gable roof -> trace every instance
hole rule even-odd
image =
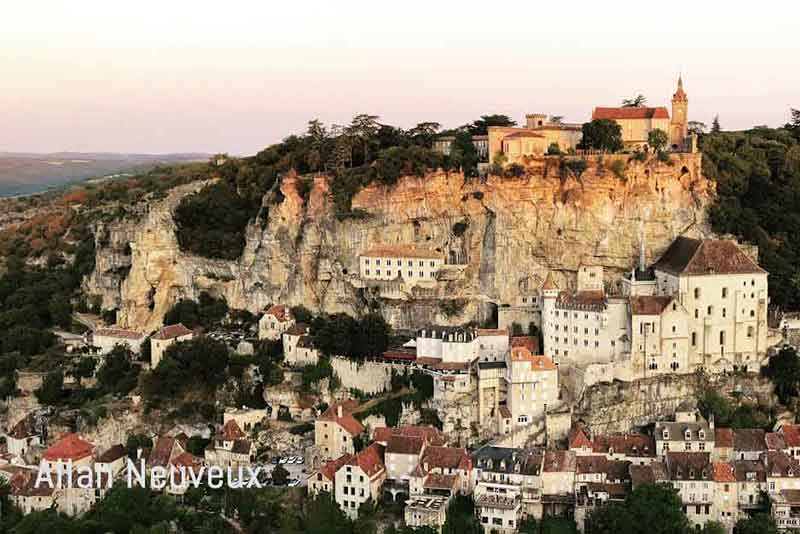
[[[102,454],[97,458],[97,463],[111,463],[121,458],[126,456],[127,452],[124,446],[120,444],[118,444],[111,447]]]
[[[442,446],[446,444],[446,439],[440,430],[433,426],[429,425],[406,425],[395,428],[385,427],[375,428],[373,441],[380,442],[387,444],[392,436],[404,436],[420,438],[424,439],[429,445]]]
[[[654,269],[663,271],[673,274],[696,275],[719,274],[762,274],[766,272],[760,267],[732,240],[718,239],[708,239],[700,240],[679,236],[667,249],[653,266]]]
[[[666,462],[669,475],[672,480],[709,480],[712,476],[712,472],[710,460],[710,453],[706,452],[668,452],[666,455]]]
[[[74,462],[86,457],[92,455],[94,448],[92,444],[84,440],[77,433],[68,433],[56,442],[43,453],[42,458],[48,461],[71,460]]]
[[[766,450],[766,446],[765,431],[762,429],[737,429],[733,431],[734,437],[734,450],[739,451],[761,451]]]
[[[666,107],[661,106],[657,107],[595,107],[592,114],[592,120],[607,119],[617,120],[638,119],[669,119],[669,114]]]
[[[452,447],[430,446],[425,449],[421,463],[427,469],[455,469],[470,470],[472,467],[472,462],[470,457],[465,448]]]
[[[715,428],[715,448],[732,448],[734,441],[734,436],[732,428]]]
[[[716,482],[736,482],[736,477],[735,477],[733,468],[731,464],[726,462],[713,462],[713,480]]]
[[[239,439],[245,438],[246,434],[242,431],[238,424],[234,419],[230,419],[220,430],[217,435],[217,438],[226,441],[233,441]]]
[[[350,454],[345,454],[334,460],[329,461],[318,471],[329,480],[334,481],[336,472],[354,456]]]
[[[622,454],[635,457],[654,457],[656,454],[655,437],[644,434],[629,433],[623,434],[599,435],[594,437],[593,452],[597,453]]]
[[[159,466],[166,467],[171,459],[173,450],[176,443],[175,437],[159,436],[153,448],[150,453],[148,460],[148,464],[152,467]]]
[[[395,454],[411,454],[418,455],[421,453],[424,446],[424,440],[420,437],[416,437],[400,435],[392,435],[389,439],[386,448],[386,453]]]
[[[630,298],[631,310],[633,315],[660,315],[673,299],[671,296],[651,296],[631,296]]]
[[[292,319],[291,310],[286,306],[281,304],[277,304],[270,307],[265,313],[265,315],[271,315],[275,317],[278,321],[283,322]]]
[[[510,339],[510,347],[523,347],[527,349],[531,354],[537,354],[540,352],[539,347],[539,342],[538,337],[530,336],[512,336]]]
[[[336,423],[349,433],[352,437],[361,434],[366,428],[357,420],[353,416],[350,409],[343,403],[333,403],[324,413],[319,416],[317,420],[320,421]],[[338,411],[338,407],[342,406],[342,416],[339,418]]]
[[[568,449],[580,449],[584,448],[593,449],[593,444],[584,431],[584,426],[576,423],[570,431],[568,441]]]
[[[194,333],[180,322],[179,324],[165,326],[158,330],[151,338],[159,340],[173,339]]]
[[[778,432],[770,432],[765,434],[765,442],[768,450],[781,450],[786,448],[786,443],[782,434]]]
[[[791,447],[800,447],[800,425],[796,424],[785,424],[781,427],[780,432],[783,436],[786,446]]]
[[[384,449],[382,445],[374,443],[369,446],[352,457],[345,463],[348,465],[359,466],[365,474],[371,477],[385,468],[384,463]]]

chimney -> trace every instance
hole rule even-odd
[[[342,418],[343,416],[343,412],[342,407],[343,406],[339,405],[337,407],[337,416],[338,418]]]

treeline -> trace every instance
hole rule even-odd
[[[723,132],[717,127],[710,133],[700,135],[699,145],[703,153],[703,171],[705,176],[717,182],[717,195],[709,214],[714,231],[721,234],[731,233],[757,245],[759,249],[759,262],[770,274],[769,289],[771,304],[787,309],[797,309],[800,305],[800,110],[791,110],[791,121],[782,128],[757,127],[743,132]]]

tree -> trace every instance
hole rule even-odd
[[[549,145],[547,152],[547,155],[560,155],[563,153],[562,152],[558,144],[559,143],[554,142]]]
[[[745,519],[741,519],[737,522],[734,530],[738,534],[778,534],[778,530],[774,522],[770,516],[766,514],[758,514]]]
[[[64,378],[61,370],[56,370],[47,374],[43,380],[42,385],[34,392],[40,403],[52,405],[60,402],[64,398],[63,381]]]
[[[473,121],[473,123],[466,125],[466,129],[470,135],[487,135],[489,126],[508,127],[512,127],[516,125],[516,121],[512,120],[509,116],[502,114],[492,114],[490,115],[483,115],[477,120]]]
[[[329,494],[323,492],[313,499],[309,500],[305,512],[305,523],[303,531],[307,534],[353,534],[352,528],[352,524],[340,509],[338,505]]]
[[[701,135],[706,133],[707,129],[707,125],[705,123],[698,121],[688,121],[687,128],[689,134]]]
[[[356,138],[362,149],[363,164],[369,163],[369,148],[377,133],[380,127],[377,121],[379,117],[377,115],[359,114],[353,118],[349,127],[349,132]]]
[[[675,489],[666,485],[645,485],[639,487],[628,496],[623,504],[607,503],[595,509],[588,517],[586,523],[586,534],[640,534],[642,525],[647,525],[649,534],[683,534],[689,530],[689,522],[682,510],[682,502]]]
[[[771,379],[775,387],[775,391],[782,404],[788,404],[791,399],[798,396],[798,386],[800,383],[800,360],[794,348],[790,346],[786,346],[779,351],[778,354],[770,358],[768,363],[764,370],[764,375]]]
[[[790,111],[790,122],[785,125],[785,128],[791,132],[798,141],[800,141],[800,109],[794,109],[793,107]]]
[[[727,531],[724,525],[717,521],[709,521],[704,524],[700,534],[726,534]]]
[[[423,122],[418,124],[407,132],[409,136],[415,144],[428,148],[431,148],[437,133],[441,128],[441,124],[437,122]]]
[[[583,159],[572,159],[565,162],[566,168],[579,180],[588,167],[588,162]]]
[[[279,464],[277,464],[272,471],[271,477],[276,485],[284,485],[286,482],[290,473],[289,471]]]
[[[622,103],[622,107],[643,107],[646,103],[647,100],[645,96],[641,94],[637,94],[634,98],[630,99],[623,99]]]
[[[583,124],[581,146],[583,148],[599,150],[610,152],[615,152],[623,148],[621,127],[616,121],[608,119],[595,119],[590,122]]]
[[[563,122],[563,116],[559,115],[554,115],[550,117],[550,122],[553,124],[562,124]]]
[[[457,132],[451,147],[450,158],[454,165],[460,168],[466,177],[473,177],[478,175],[477,166],[479,159],[478,153],[472,141],[471,135],[468,131],[462,130]]]
[[[117,344],[105,357],[103,364],[97,372],[97,379],[99,388],[104,392],[123,395],[135,388],[137,384],[140,367],[132,364],[133,353],[130,350],[127,345]]]
[[[714,116],[712,123],[711,133],[717,133],[721,132],[721,128],[719,120],[719,116],[718,114]]]
[[[650,147],[659,152],[666,146],[669,140],[667,133],[660,129],[657,128],[652,130],[648,134],[648,143]]]
[[[391,328],[380,314],[376,313],[369,313],[360,320],[355,345],[353,349],[354,356],[360,359],[367,357],[376,357],[381,355],[388,347]]]
[[[442,534],[482,534],[483,528],[476,518],[474,511],[474,503],[471,496],[467,496],[457,495],[450,503],[447,510],[446,519],[441,531]]]
[[[318,171],[321,167],[322,163],[327,160],[326,153],[327,144],[329,137],[328,131],[322,122],[318,119],[312,119],[308,124],[307,135],[310,141],[310,149],[307,154],[307,161],[309,166],[312,171]]]
[[[78,381],[79,385],[84,378],[91,378],[94,374],[97,363],[95,359],[91,357],[81,357],[77,364],[68,371],[68,374]]]
[[[205,336],[201,336],[190,340],[176,343],[170,346],[156,369],[146,378],[144,392],[147,397],[152,400],[163,398],[175,398],[187,391],[198,388],[202,388],[213,391],[226,380],[226,370],[229,360],[229,352],[225,343]],[[186,377],[191,377],[192,381],[187,381]]]

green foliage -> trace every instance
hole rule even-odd
[[[455,135],[455,138],[452,144],[450,154],[450,160],[453,167],[461,169],[465,177],[475,177],[478,173],[477,166],[479,159],[478,153],[472,142],[471,133],[461,128]]]
[[[81,357],[75,365],[68,370],[68,374],[80,383],[85,378],[91,378],[94,374],[97,362],[93,357]]]
[[[271,477],[275,483],[281,484],[285,483],[289,475],[289,472],[282,465],[278,464],[274,468],[271,474]]]
[[[468,302],[464,299],[444,299],[439,301],[439,311],[446,317],[451,318],[462,314]]]
[[[643,525],[647,525],[650,534],[685,534],[689,528],[689,522],[682,510],[682,504],[676,490],[666,485],[645,485],[639,487],[628,496],[623,504],[607,503],[595,509],[587,518],[585,534],[639,534]]]
[[[375,357],[381,355],[387,348],[391,329],[380,314],[370,313],[357,320],[343,313],[329,315],[323,314],[316,317],[312,320],[310,333],[315,347],[323,354],[329,356],[344,356],[358,360],[362,360],[367,357]]]
[[[473,498],[470,496],[457,495],[451,501],[447,509],[446,520],[441,531],[442,534],[483,534],[483,529],[475,515]]]
[[[298,305],[291,308],[292,315],[297,323],[301,323],[310,324],[313,319],[313,313],[304,306]]]
[[[625,171],[625,162],[619,159],[615,159],[610,165],[610,169],[617,178],[621,180],[626,180]]]
[[[733,234],[759,246],[759,262],[770,274],[769,295],[771,304],[786,308],[797,308],[800,304],[800,211],[800,165],[793,164],[798,145],[797,139],[787,130],[762,128],[743,132],[719,132],[702,136],[699,143],[703,154],[703,174],[717,183],[717,193],[714,203],[709,210],[709,217],[714,231],[720,234]]]
[[[65,393],[63,388],[64,378],[62,370],[56,370],[47,374],[44,378],[40,387],[34,392],[40,403],[44,404],[53,405],[63,402]]]
[[[656,151],[661,153],[662,149],[668,144],[669,140],[667,133],[660,129],[657,128],[652,130],[648,133],[648,145]]]
[[[562,152],[558,144],[559,143],[553,142],[548,147],[547,151],[547,155],[560,155],[563,153]]]
[[[470,135],[487,135],[489,126],[511,127],[515,126],[516,122],[506,115],[502,114],[491,114],[489,115],[483,115],[478,119],[469,124],[464,127]]]
[[[126,449],[128,457],[135,459],[137,455],[138,450],[146,451],[152,449],[153,443],[151,437],[145,434],[130,434],[127,439],[126,444]]]
[[[504,169],[503,174],[505,177],[514,178],[518,178],[524,176],[525,172],[525,168],[520,164],[516,163],[512,163]]]
[[[311,392],[320,381],[326,378],[332,378],[334,374],[329,358],[324,357],[320,357],[317,364],[305,366],[302,371],[302,390],[306,392]]]
[[[137,386],[140,367],[132,364],[133,354],[127,346],[123,345],[117,345],[104,357],[104,362],[97,373],[97,380],[98,386],[103,392],[121,395],[127,394]]]
[[[736,523],[735,528],[736,534],[778,534],[778,530],[772,518],[766,514],[757,514],[751,517],[741,519]]]
[[[469,226],[469,220],[465,218],[465,220],[454,223],[452,230],[454,236],[459,237],[463,236]]]
[[[616,121],[608,119],[595,119],[590,122],[582,124],[582,139],[579,148],[599,150],[612,153],[621,150],[623,146],[622,139],[621,127]]]
[[[784,405],[788,405],[790,400],[798,396],[798,389],[800,386],[800,360],[795,349],[789,346],[785,346],[776,355],[770,358],[768,364],[763,370],[763,374],[772,381],[779,399]]]
[[[721,427],[738,428],[767,428],[772,420],[763,409],[747,404],[737,404],[733,403],[723,396],[716,390],[709,388],[704,390],[698,399],[698,408],[703,416],[708,419],[713,414],[716,425]]]
[[[573,175],[576,179],[580,179],[583,173],[587,170],[588,166],[588,162],[584,159],[570,159],[565,162],[566,167]]]
[[[163,399],[174,399],[190,391],[199,389],[212,392],[225,381],[226,376],[225,372],[229,361],[229,352],[227,346],[222,342],[203,336],[171,345],[156,369],[145,377],[144,388],[145,397],[156,404]],[[192,381],[187,381],[185,377],[191,377]]]
[[[189,299],[183,299],[176,302],[164,316],[164,325],[171,325],[181,323],[190,328],[202,327],[205,329],[210,329],[218,325],[228,312],[228,306],[224,297],[214,298],[206,292],[202,292],[199,296],[199,302]]]

